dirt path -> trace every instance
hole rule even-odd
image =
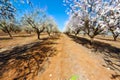
[[[71,76],[73,79],[74,77],[79,79],[77,80],[113,80],[115,79],[111,79],[111,76],[113,72],[110,70],[102,66],[102,63],[100,59],[99,61],[99,58],[92,56],[91,55],[90,53],[89,55],[89,50],[78,44],[73,41],[65,35],[62,35],[62,37],[60,41],[60,43],[58,47],[59,51],[58,55],[54,57],[50,60],[50,64],[48,68],[43,73],[39,78],[39,80],[70,80]]]

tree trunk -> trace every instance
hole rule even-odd
[[[117,39],[117,36],[114,36],[114,41],[118,40]]]
[[[7,32],[11,39],[12,38],[13,38],[9,30],[6,28]]]
[[[90,45],[93,45],[94,39],[92,36],[90,40]]]
[[[113,35],[114,41],[116,41],[118,36],[120,35],[118,34],[114,35],[116,34]]]
[[[49,32],[49,36],[52,36],[50,34]]]
[[[111,31],[113,35],[114,41],[116,41],[118,36],[119,36],[119,34],[115,34],[114,32],[115,31],[110,28],[110,32]]]
[[[83,33],[83,37],[84,36],[87,34]]]
[[[75,35],[76,36],[77,36],[76,32]]]
[[[77,34],[79,33],[75,33],[75,36],[79,35]]]
[[[40,34],[41,33],[37,32],[37,36],[40,41]]]
[[[49,37],[50,36],[52,36],[50,34],[52,33],[48,32],[47,32]]]

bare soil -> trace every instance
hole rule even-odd
[[[69,36],[63,35],[61,38],[59,49],[60,49],[58,53],[59,53],[58,55],[52,58],[50,62],[51,62],[49,66],[46,70],[39,78],[39,80],[69,80],[73,77],[71,76],[78,76],[78,79],[76,80],[119,80],[119,78],[113,78],[113,76],[111,75],[115,74],[114,71],[113,71],[107,67],[104,67],[105,63],[102,57],[103,56],[92,54],[90,50],[75,42],[70,38],[67,37]]]
[[[26,40],[20,37],[21,39],[18,40],[18,37],[14,39],[16,41],[11,41],[15,44],[8,44],[9,42],[9,40],[0,40],[1,49],[2,48],[7,47],[12,45],[13,46],[20,45],[21,47],[27,45],[25,44],[33,43],[37,42],[37,45],[34,46],[29,49],[27,49],[20,53],[15,53],[8,56],[7,54],[4,56],[0,55],[0,80],[69,80],[76,76],[77,76],[77,80],[120,80],[120,76],[115,70],[110,67],[112,66],[108,66],[106,65],[110,65],[105,62],[109,62],[113,64],[111,58],[119,61],[119,57],[117,57],[120,49],[119,43],[119,40],[117,43],[113,41],[108,41],[99,39],[95,39],[95,42],[91,49],[89,44],[89,40],[88,37],[84,38],[82,36],[78,37],[73,36],[69,36],[62,34],[58,37],[46,37],[46,35],[43,35],[42,40],[43,41],[38,41],[36,40],[36,36],[26,37],[25,36]],[[1,42],[5,41],[4,42],[4,43]],[[22,44],[19,43],[24,43]]]
[[[12,47],[13,46],[26,44],[37,40],[37,36],[36,38],[35,34],[16,34],[18,35],[13,35],[13,39],[12,39],[8,36],[0,36],[0,49],[3,48]]]
[[[50,56],[51,57],[55,55],[56,55],[56,47],[55,47],[57,44],[57,39],[58,41],[59,37],[48,37],[48,35],[42,35],[41,40],[35,40],[34,42],[34,38],[32,41],[29,40],[36,37],[36,36],[31,37],[31,39],[30,37],[26,40],[29,41],[24,44],[22,44],[18,43],[14,45],[13,44],[11,45],[15,47],[13,48],[11,48],[5,51],[1,52],[0,53],[0,80],[36,80],[35,77],[39,75],[40,75],[41,72],[45,70],[44,67],[45,61],[47,65],[48,64],[48,60]],[[24,40],[19,40],[19,42],[21,42]],[[20,38],[23,39],[25,38]]]

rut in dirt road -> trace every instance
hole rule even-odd
[[[71,39],[65,35],[62,35],[59,46],[58,47],[59,52],[56,57],[51,58],[49,67],[39,76],[39,80],[70,80],[72,76],[77,78],[77,80],[115,80],[110,78],[113,73],[114,72],[102,66],[101,60],[100,62],[97,58],[98,57],[95,57],[91,56],[90,51],[81,45],[76,43]]]

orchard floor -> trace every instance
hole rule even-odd
[[[60,38],[56,40],[54,40],[48,41],[43,43],[48,44],[44,46],[46,47],[45,48],[48,49],[49,47],[52,47],[52,49],[50,48],[51,49],[47,51],[45,50],[46,49],[42,50],[45,51],[47,52],[43,52],[44,53],[43,54],[48,52],[49,54],[49,51],[53,51],[53,49],[54,47],[55,49],[55,55],[49,56],[47,56],[47,57],[41,65],[40,63],[41,70],[39,70],[38,74],[33,77],[30,76],[32,75],[28,75],[26,78],[26,80],[120,80],[120,77],[115,78],[114,79],[112,75],[113,75],[116,73],[108,67],[102,66],[105,65],[106,65],[103,59],[102,55],[98,54],[96,54],[89,49],[76,42],[71,38],[66,35],[62,34],[61,34]],[[20,76],[16,73],[15,74],[16,69],[11,68],[9,68],[13,70],[11,70],[4,72],[3,76],[1,78],[0,76],[0,80],[25,80],[25,78],[17,78],[15,79],[16,76]],[[36,41],[36,37],[34,35],[33,37],[27,38],[25,41],[25,43],[28,43],[32,41],[32,42]],[[30,51],[36,50],[31,54],[33,54],[37,51],[41,51],[44,47],[43,48],[39,47],[43,45],[41,45]],[[12,46],[14,46],[19,44],[20,43],[24,42],[24,38],[22,41],[22,39],[16,44]],[[36,69],[36,64],[34,64],[30,63],[33,64],[30,66]],[[34,56],[37,57],[38,60],[40,58],[36,55]],[[25,61],[22,65],[26,65]],[[4,65],[10,67],[9,63],[8,65]],[[21,70],[21,74],[25,74],[22,72]],[[27,68],[26,73],[28,70]],[[105,41],[106,43],[108,42],[106,41]],[[2,43],[1,41],[0,45]],[[5,42],[6,44],[8,43],[6,42]],[[120,44],[116,45],[119,46],[119,45]],[[102,41],[104,40],[99,40]],[[2,46],[5,47],[7,46]],[[97,38],[96,40],[98,40]],[[49,44],[47,43],[49,42]],[[30,52],[29,50],[28,52]],[[53,42],[55,43],[52,43]]]
[[[13,47],[11,46],[21,45],[32,42],[37,41],[37,36],[36,38],[35,34],[27,34],[23,33],[25,34],[18,34],[14,35],[16,34],[13,35],[13,39],[6,35],[2,36],[0,36],[0,50],[2,48]]]
[[[59,52],[57,56],[53,57],[50,61],[51,62],[49,66],[43,74],[37,79],[35,80],[71,80],[69,79],[74,80],[114,80],[116,79],[112,79],[112,74],[114,74],[114,72],[108,68],[104,67],[104,62],[100,56],[98,55],[93,54],[90,50],[77,43],[75,43],[72,39],[65,35],[62,35],[60,42],[60,44],[58,48],[59,48]],[[78,79],[75,79],[76,78]]]

